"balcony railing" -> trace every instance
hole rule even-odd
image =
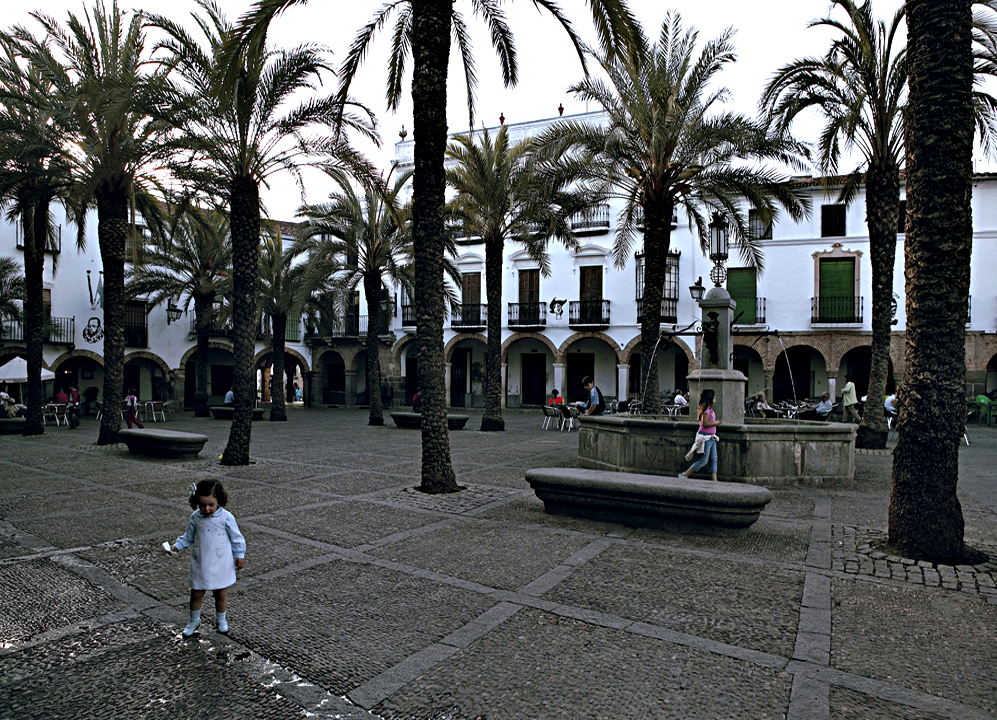
[[[232,337],[233,331],[231,319],[224,323],[214,320],[209,324],[209,337]],[[285,342],[300,342],[301,335],[300,322],[288,320],[285,331]],[[257,332],[257,339],[269,338],[271,333],[270,325],[263,318]],[[196,315],[190,314],[189,335],[195,338],[197,333],[196,320]]]
[[[43,328],[43,342],[58,344],[75,344],[75,318],[57,317],[48,317]],[[19,321],[5,321],[0,328],[0,340],[26,341],[24,323]]]
[[[487,304],[464,304],[457,307],[452,315],[451,322],[451,327],[455,329],[465,330],[486,328],[487,323]]]
[[[811,324],[836,324],[841,323],[854,324],[863,322],[863,298],[852,296],[822,296],[812,298],[812,305]]]
[[[669,324],[677,324],[677,310],[678,298],[665,298],[663,297],[661,301],[660,314],[660,323]],[[643,302],[642,298],[637,298],[636,302],[637,310],[637,321],[639,325],[642,322],[643,316]]]
[[[610,300],[591,300],[589,301],[571,301],[569,305],[569,326],[610,326]]]
[[[735,298],[737,306],[733,313],[735,317],[734,324],[740,325],[763,324],[766,322],[766,299],[761,297],[755,298]]]
[[[608,204],[600,204],[587,211],[573,215],[570,220],[571,228],[576,234],[584,235],[589,234],[603,234],[609,232],[610,222],[610,213]]]
[[[403,305],[401,306],[402,326],[406,328],[414,328],[417,326],[416,321],[415,305]]]
[[[509,327],[546,327],[547,304],[542,303],[509,303],[508,310],[508,323]]]

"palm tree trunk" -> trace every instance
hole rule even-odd
[[[420,489],[429,493],[455,492],[460,489],[456,482],[450,452],[443,367],[444,353],[442,334],[444,299],[443,273],[445,180],[444,161],[447,134],[446,115],[446,87],[450,45],[452,2],[448,0],[412,0],[413,108],[414,137],[413,226],[418,357],[422,404],[422,464]]]
[[[27,375],[27,416],[23,435],[38,435],[44,432],[43,416],[44,396],[41,374],[43,359],[44,327],[45,323],[44,294],[44,248],[49,228],[48,217],[49,207],[46,201],[35,206],[32,212],[22,214],[22,228],[25,241],[24,265],[25,279],[24,323],[25,331]]]
[[[660,311],[667,266],[667,256],[670,245],[670,235],[673,204],[671,198],[666,198],[646,203],[644,209],[645,232],[644,237],[644,255],[645,271],[642,298],[641,339],[641,386],[643,408],[644,412],[660,412],[660,384],[655,348],[660,337]]]
[[[484,413],[481,425],[481,431],[504,431],[505,427],[501,405],[501,338],[502,309],[501,304],[502,292],[503,252],[503,237],[492,237],[485,240],[486,256],[485,260],[487,303],[487,317],[486,369],[484,395]]]
[[[381,383],[380,360],[379,354],[380,348],[380,342],[378,334],[381,326],[381,305],[380,298],[381,290],[380,277],[364,275],[364,290],[368,311],[368,324],[366,338],[366,377],[367,393],[370,407],[368,424],[374,426],[384,425],[383,410],[380,391]]]
[[[964,541],[964,521],[956,490],[958,478],[958,448],[966,418],[965,385],[965,321],[969,285],[972,242],[971,193],[972,152],[974,131],[972,97],[971,0],[907,0],[909,82],[910,94],[906,120],[908,221],[905,242],[907,316],[904,378],[899,394],[898,442],[894,457],[889,518],[889,543],[907,557],[951,564],[969,561]]]
[[[866,197],[867,219],[870,236],[870,257],[872,273],[872,326],[871,367],[865,412],[857,433],[856,448],[885,449],[888,430],[883,408],[888,374],[892,321],[891,310],[899,208],[899,168],[892,164],[875,163],[870,165],[866,179]]]
[[[194,411],[196,417],[208,417],[210,413],[208,403],[209,396],[207,391],[209,362],[208,355],[210,347],[210,331],[214,320],[213,305],[213,296],[195,296],[195,320],[197,351],[195,361],[195,376]]]
[[[229,439],[221,460],[222,465],[248,465],[252,428],[252,412],[256,395],[254,364],[255,342],[257,334],[256,291],[260,253],[260,202],[258,185],[253,179],[245,176],[235,176],[232,181],[230,201],[233,268],[233,347],[234,365],[233,372],[234,410]]]
[[[125,344],[124,331],[124,267],[128,226],[128,191],[100,189],[96,194],[98,217],[98,236],[104,275],[104,345],[103,349],[104,361],[103,411],[97,445],[118,443],[120,439],[118,433],[121,427],[120,406],[124,395],[123,374]]]
[[[272,371],[270,383],[271,395],[271,402],[270,421],[287,421],[285,398],[286,390],[284,379],[285,375],[285,356],[287,316],[278,312],[271,317],[271,324],[272,336],[271,341],[272,355]]]

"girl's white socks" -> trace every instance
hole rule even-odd
[[[226,618],[226,612],[215,612],[215,618],[217,631],[221,633],[226,633],[229,629]]]
[[[182,633],[184,637],[191,637],[197,629],[200,623],[201,610],[190,610],[190,620],[184,629]]]

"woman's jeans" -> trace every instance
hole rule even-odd
[[[697,472],[708,465],[707,472],[712,473],[717,473],[717,442],[715,437],[712,437],[704,443],[704,451],[700,458],[691,467],[689,473]]]

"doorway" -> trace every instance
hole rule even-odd
[[[523,353],[521,357],[521,370],[522,374],[521,381],[522,394],[521,405],[544,405],[547,393],[546,388],[546,354],[540,353]]]
[[[466,407],[466,401],[468,370],[468,363],[470,354],[470,350],[465,348],[458,348],[453,351],[451,358],[450,401],[450,407]]]
[[[594,371],[595,353],[571,353],[567,355],[567,386],[564,391],[567,402],[588,401],[588,394],[582,386],[582,379],[586,376],[590,376],[599,384]]]
[[[407,356],[405,364],[406,373],[405,378],[405,404],[411,407],[412,399],[419,388],[418,365],[417,358]]]

